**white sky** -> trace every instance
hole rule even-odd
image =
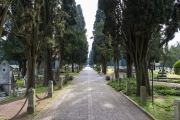
[[[95,22],[95,17],[97,9],[97,6],[98,0],[74,0],[76,1],[76,5],[80,4],[82,9],[84,18],[85,18],[87,33],[87,38],[89,45],[89,53],[92,47],[92,45],[93,39],[90,39],[90,37],[94,36],[92,35],[94,20]]]
[[[169,41],[168,45],[170,45],[168,46],[174,45],[178,42],[180,42],[180,31],[176,33],[175,32],[175,36],[173,40]]]
[[[87,37],[89,45],[89,53],[92,47],[92,45],[93,39],[90,39],[91,35],[92,37],[93,26],[95,19],[96,12],[97,10],[97,6],[98,0],[75,0],[77,5],[80,4],[82,9],[84,18],[85,18],[87,33]],[[174,45],[178,42],[180,42],[180,32],[179,32],[175,34],[175,38],[168,43],[169,46]]]

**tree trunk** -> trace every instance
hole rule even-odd
[[[47,86],[48,86],[50,80],[53,80],[52,64],[52,49],[50,48],[46,48],[46,52],[45,63],[45,67],[46,65],[45,70],[45,75],[46,77],[44,79],[44,85]]]
[[[47,62],[47,59],[46,61],[47,57],[45,53],[44,60],[44,78],[43,85],[46,86],[47,86],[47,80],[46,82],[47,78],[47,64],[46,66]],[[46,51],[45,50],[45,52],[46,52]]]
[[[114,61],[114,68],[115,78],[119,78],[119,68],[118,59],[115,58]]]
[[[36,57],[38,57],[34,54],[33,53],[31,48],[29,48],[29,50],[28,54],[29,52],[28,57],[28,70],[27,79],[27,83],[26,96],[28,94],[28,90],[31,88],[35,88],[35,76],[36,62]]]
[[[72,61],[72,72],[74,72],[74,63]]]
[[[168,60],[164,60],[162,67],[162,76],[164,73],[164,67],[167,61]]]
[[[40,66],[42,62],[40,61],[38,61],[37,63],[37,67],[38,73],[40,70]]]
[[[60,78],[61,66],[61,57],[59,53],[58,58],[58,64],[56,78],[57,76],[57,81],[60,81],[61,83]]]
[[[140,96],[140,86],[145,86],[147,91],[147,94],[150,95],[150,87],[148,73],[148,69],[147,65],[146,60],[142,60],[144,61],[137,61],[135,62],[136,72],[136,82],[137,88],[136,95],[139,96]]]
[[[127,68],[127,78],[131,78],[132,76],[132,60],[129,54],[126,52],[126,56]]]
[[[27,70],[26,66],[26,62],[27,60],[26,59],[22,61],[22,77],[23,79],[26,74],[26,70]]]
[[[12,2],[12,0],[9,0],[8,4],[6,5],[2,12],[3,12],[1,16],[0,17],[1,17],[0,22],[0,39],[2,36],[3,26],[5,22],[8,11],[9,8]]]
[[[104,59],[102,66],[102,71],[105,75],[107,72],[106,73],[107,70],[107,65],[105,60]]]
[[[32,28],[30,43],[30,45],[28,47],[28,67],[27,82],[26,97],[28,93],[28,92],[30,88],[34,88],[35,90],[35,77],[36,61],[37,57],[38,43],[39,43],[38,40],[39,23],[39,16],[40,10],[39,6],[36,6],[35,9],[37,13],[35,19],[36,23],[33,23]]]

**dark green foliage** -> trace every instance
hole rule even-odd
[[[108,81],[108,85],[112,86],[116,91],[121,91],[122,90],[120,86],[118,86],[117,81],[118,80],[114,80],[109,82]]]
[[[162,44],[158,46],[160,46],[164,44],[173,39],[175,33],[180,26],[179,23],[179,1],[176,5],[173,0],[161,0],[163,1],[148,0],[144,1],[140,0],[128,0],[130,1],[122,0],[123,1],[117,0],[112,1],[108,0],[99,0],[99,8],[104,11],[106,17],[105,21],[106,25],[106,30],[111,33],[116,33],[116,37],[120,38],[119,43],[124,46],[134,63],[136,69],[137,95],[138,97],[140,94],[140,86],[146,86],[148,94],[150,95],[150,88],[147,67],[147,53],[152,43],[156,41],[157,44]],[[111,27],[110,30],[108,27]]]
[[[134,78],[124,78],[126,79],[121,79],[121,86],[118,86],[118,79],[114,79],[113,81],[108,82],[108,85],[112,86],[116,91],[123,91],[121,92],[126,93],[126,81],[130,81],[130,90],[131,94],[135,94],[136,92],[136,82]]]
[[[171,87],[170,87],[166,85],[154,85],[153,88],[154,86],[154,90],[171,90]]]
[[[169,58],[166,64],[166,66],[171,67],[169,68],[173,68],[174,63],[180,59],[180,46],[178,45],[173,45],[172,47],[171,45]]]
[[[76,7],[76,5],[75,0],[62,0],[62,4],[63,2],[62,6],[62,10],[63,10],[67,13],[68,17],[63,18],[65,19],[67,24],[66,23],[67,28],[68,26],[72,26],[76,24],[76,19],[75,19],[77,14]]]
[[[165,78],[167,79],[156,79],[158,80],[154,79],[154,81],[162,82],[173,83],[180,83],[180,80],[173,80],[169,79]]]
[[[127,79],[128,78],[124,79],[121,79],[121,86],[118,86],[118,80],[116,79],[112,81],[108,82],[108,85],[112,86],[116,91],[122,91],[125,95],[126,91],[126,81],[130,81],[130,90],[131,94],[136,94],[136,80],[133,78]],[[176,96],[180,96],[180,87],[171,87],[166,85],[158,84],[153,86],[154,88],[154,92],[158,93],[160,95],[169,95]]]
[[[5,58],[3,59],[9,60],[13,60],[20,61],[26,59],[27,59],[27,48],[25,44],[23,44],[19,38],[15,36],[11,35],[9,35],[7,39],[7,40],[2,42],[3,44],[2,43],[2,48],[4,52]]]
[[[161,95],[169,95],[176,96],[180,96],[180,88],[171,87],[166,85],[154,85],[153,88],[154,86],[154,91]]]
[[[93,64],[102,65],[102,71],[105,75],[106,74],[107,64],[107,63],[111,58],[111,39],[108,34],[104,34],[103,32],[104,24],[104,18],[105,20],[104,16],[105,16],[103,11],[99,9],[96,12],[96,19],[94,23],[94,32],[93,30],[94,40],[92,46],[92,50],[93,52],[91,57],[91,61],[93,61]]]
[[[100,66],[96,66],[96,69],[99,73],[101,71],[101,67]]]
[[[174,69],[175,74],[180,75],[180,60],[176,62],[173,67]]]

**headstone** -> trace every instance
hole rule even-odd
[[[24,87],[26,87],[27,75],[25,75],[23,81],[24,79]]]
[[[4,92],[0,92],[0,97],[5,97],[6,95],[6,93]]]
[[[126,74],[123,74],[123,78],[127,78]]]
[[[114,80],[114,76],[112,74],[112,82]]]
[[[175,99],[174,102],[174,120],[180,120],[180,99]]]
[[[131,77],[136,78],[136,74],[135,73],[131,74],[134,76]]]
[[[35,74],[35,80],[38,81],[38,69],[36,67]]]
[[[141,105],[145,105],[146,103],[146,87],[145,86],[141,86],[140,89],[140,99]]]
[[[5,61],[5,60],[1,62],[0,67],[0,85],[3,85],[4,93],[5,91],[8,96],[10,95],[11,87],[10,71],[10,67],[7,61]]]

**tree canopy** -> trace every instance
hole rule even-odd
[[[141,1],[143,0],[133,0],[129,1],[123,0],[114,0],[110,1],[106,0],[99,0],[98,3],[100,9],[104,11],[106,18],[105,20],[106,26],[111,26],[110,33],[114,32],[119,39],[119,43],[126,49],[134,63],[136,71],[136,76],[137,90],[136,94],[139,95],[140,93],[140,86],[146,86],[148,94],[150,94],[150,90],[148,74],[147,55],[149,49],[153,42],[159,40],[159,46],[161,46],[169,41],[173,39],[175,33],[179,27],[179,17],[178,13],[179,7],[179,3],[174,3],[174,1],[168,0],[157,1],[153,0]],[[159,34],[161,35],[160,40],[153,38],[157,38]],[[111,22],[107,21],[110,20]]]

